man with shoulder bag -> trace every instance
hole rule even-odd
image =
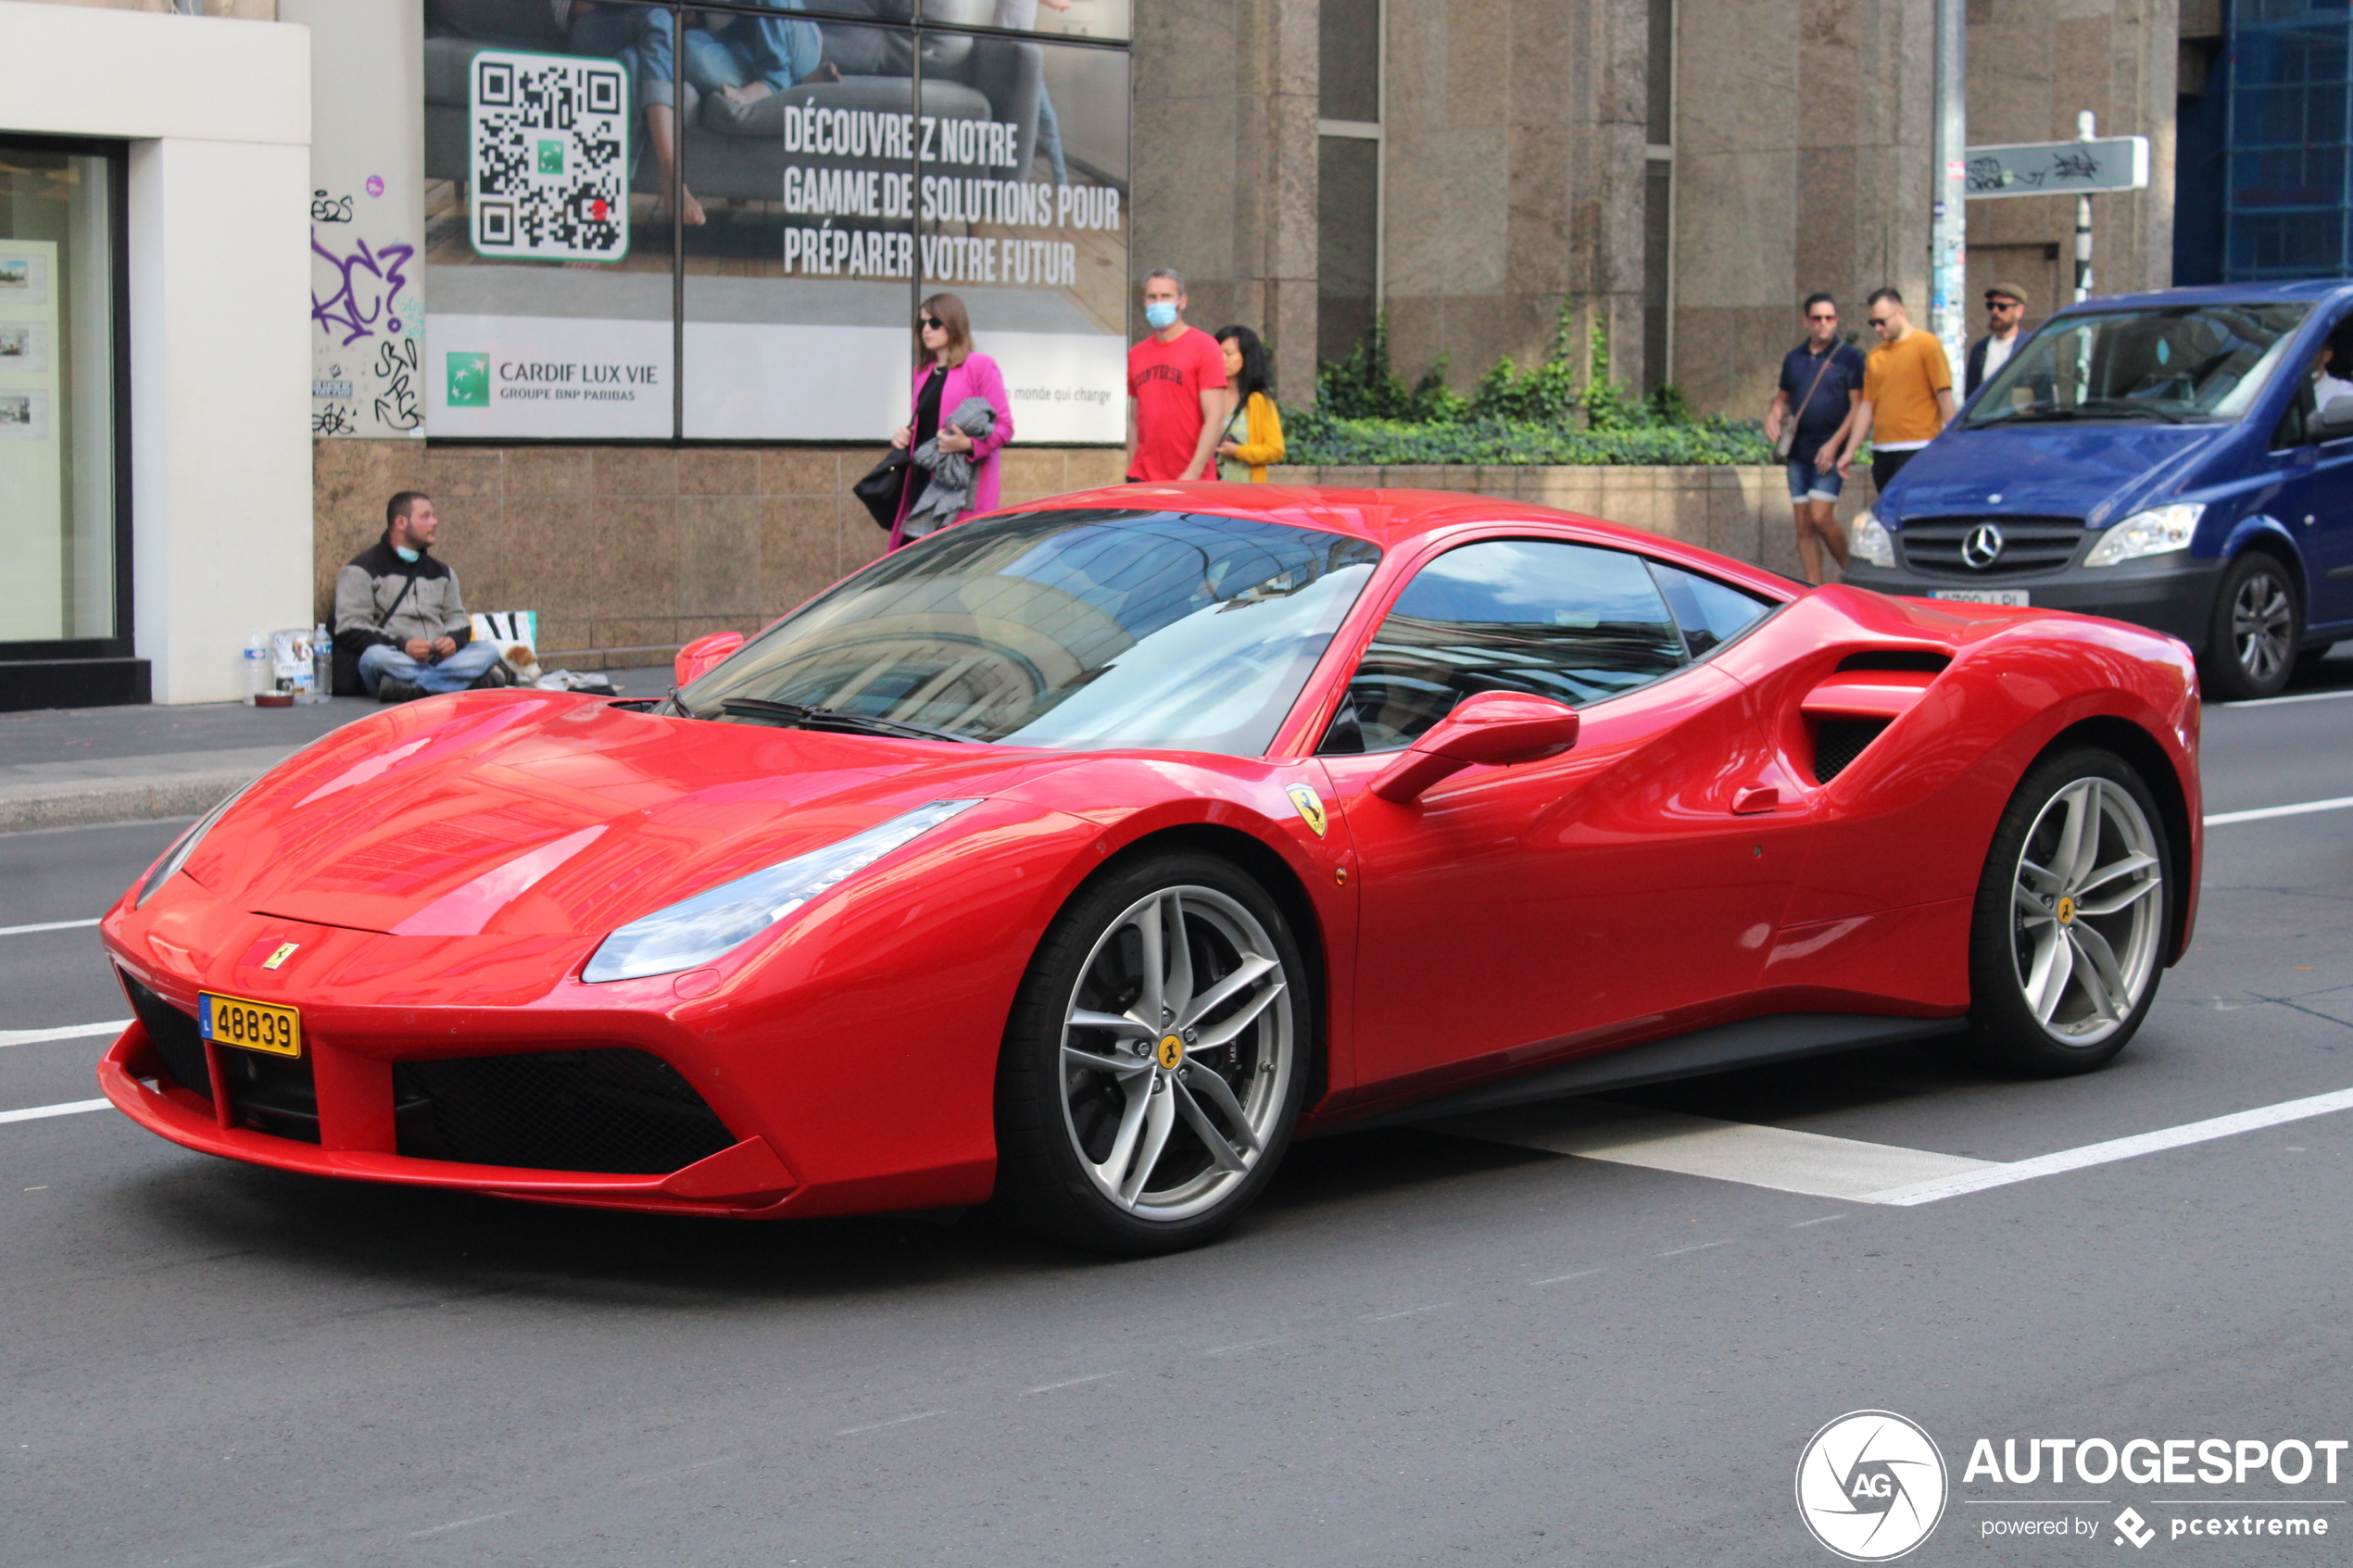
[[[335,695],[370,695],[387,704],[457,690],[513,684],[496,644],[473,642],[455,571],[429,554],[438,533],[430,498],[417,492],[401,492],[387,504],[387,531],[379,542],[341,568],[335,589],[333,635]]]
[[[1808,581],[1818,584],[1825,580],[1822,552],[1825,546],[1842,571],[1848,562],[1848,543],[1834,516],[1842,483],[1837,457],[1860,399],[1867,362],[1858,350],[1838,338],[1838,309],[1831,295],[1818,292],[1804,302],[1806,341],[1786,354],[1765,427],[1778,459],[1785,465],[1799,554]]]

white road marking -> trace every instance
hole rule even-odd
[[[1536,1280],[1529,1282],[1532,1286],[1547,1286],[1592,1276],[1604,1271],[1597,1267],[1557,1276]]]
[[[1670,1258],[1730,1245],[1730,1241],[1727,1239],[1693,1245],[1661,1252],[1654,1256],[1659,1258]]]
[[[1202,1352],[1204,1359],[1227,1356],[1285,1342],[1291,1336],[1287,1336],[1272,1338],[1245,1342],[1216,1348]]]
[[[1121,1375],[1120,1370],[1076,1377],[1030,1388],[1024,1392],[1024,1398],[1092,1383]]]
[[[740,1461],[742,1455],[727,1455],[668,1471],[630,1478],[621,1483],[625,1486],[636,1486],[694,1474],[735,1463]]]
[[[1459,1304],[1453,1300],[1380,1314],[1364,1316],[1360,1321],[1370,1323],[1383,1323],[1445,1309]]]
[[[948,1412],[944,1408],[918,1412],[875,1423],[841,1429],[835,1435],[844,1436],[857,1435],[932,1418]]]
[[[1915,1206],[2015,1183],[2082,1169],[2353,1109],[2353,1088],[2297,1099],[2158,1131],[2093,1144],[2015,1162],[1990,1165],[1977,1172],[1908,1185],[1869,1195],[1867,1201],[1900,1206]]]
[[[1854,1201],[1879,1191],[1987,1169],[1991,1162],[1784,1129],[1589,1101],[1567,1101],[1458,1118],[1431,1124],[1441,1130],[1523,1148]]]
[[[2203,818],[2203,824],[2209,827],[2254,821],[2295,816],[2353,808],[2353,797],[2344,797],[2302,803],[2208,815]]]
[[[107,1109],[111,1103],[103,1098],[0,1112],[0,1123],[19,1123],[94,1111]]]
[[[1842,1212],[1818,1217],[1806,1221],[1793,1223],[1789,1228],[1803,1228],[1840,1220],[1849,1217],[1848,1212]]]
[[[2234,710],[2353,697],[2353,689],[2328,692],[2299,694],[2265,699],[2253,699],[2219,705],[2230,710]]]
[[[94,918],[25,924],[0,928],[0,936],[26,935],[62,930],[93,927],[99,923],[99,918]]]
[[[107,1035],[119,1035],[129,1026],[130,1019],[84,1024],[18,1031],[0,1031],[0,1047],[35,1044]]]
[[[512,1515],[521,1512],[521,1509],[511,1509],[488,1514],[459,1520],[417,1531],[408,1533],[408,1538],[423,1538],[464,1528]]]

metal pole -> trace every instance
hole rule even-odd
[[[2091,264],[2092,247],[2092,206],[2089,194],[2079,194],[2076,203],[2074,245],[2075,270],[2073,299],[2079,303],[2089,297],[2093,287]],[[2087,109],[2080,113],[2078,119],[2078,140],[2092,141],[2095,136],[2095,114]]]
[[[1957,365],[1968,350],[1964,295],[1966,287],[1966,132],[1965,0],[1936,0],[1936,89],[1933,139],[1934,197],[1931,214],[1931,269],[1929,327],[1943,344],[1949,360]]]

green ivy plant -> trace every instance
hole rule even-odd
[[[1446,388],[1443,357],[1410,388],[1390,364],[1385,312],[1347,358],[1320,366],[1315,408],[1284,412],[1289,463],[1331,466],[1478,465],[1748,465],[1772,462],[1770,446],[1758,421],[1694,416],[1675,386],[1665,385],[1642,398],[1614,380],[1606,328],[1597,317],[1586,337],[1582,388],[1572,359],[1573,313],[1565,299],[1550,350],[1542,363],[1524,372],[1506,356],[1481,376],[1467,398]]]

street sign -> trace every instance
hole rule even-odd
[[[2035,144],[1979,146],[1967,149],[1966,187],[1969,199],[2049,194],[2087,194],[2145,188],[2149,179],[2149,141],[2144,136],[2127,136]]]

